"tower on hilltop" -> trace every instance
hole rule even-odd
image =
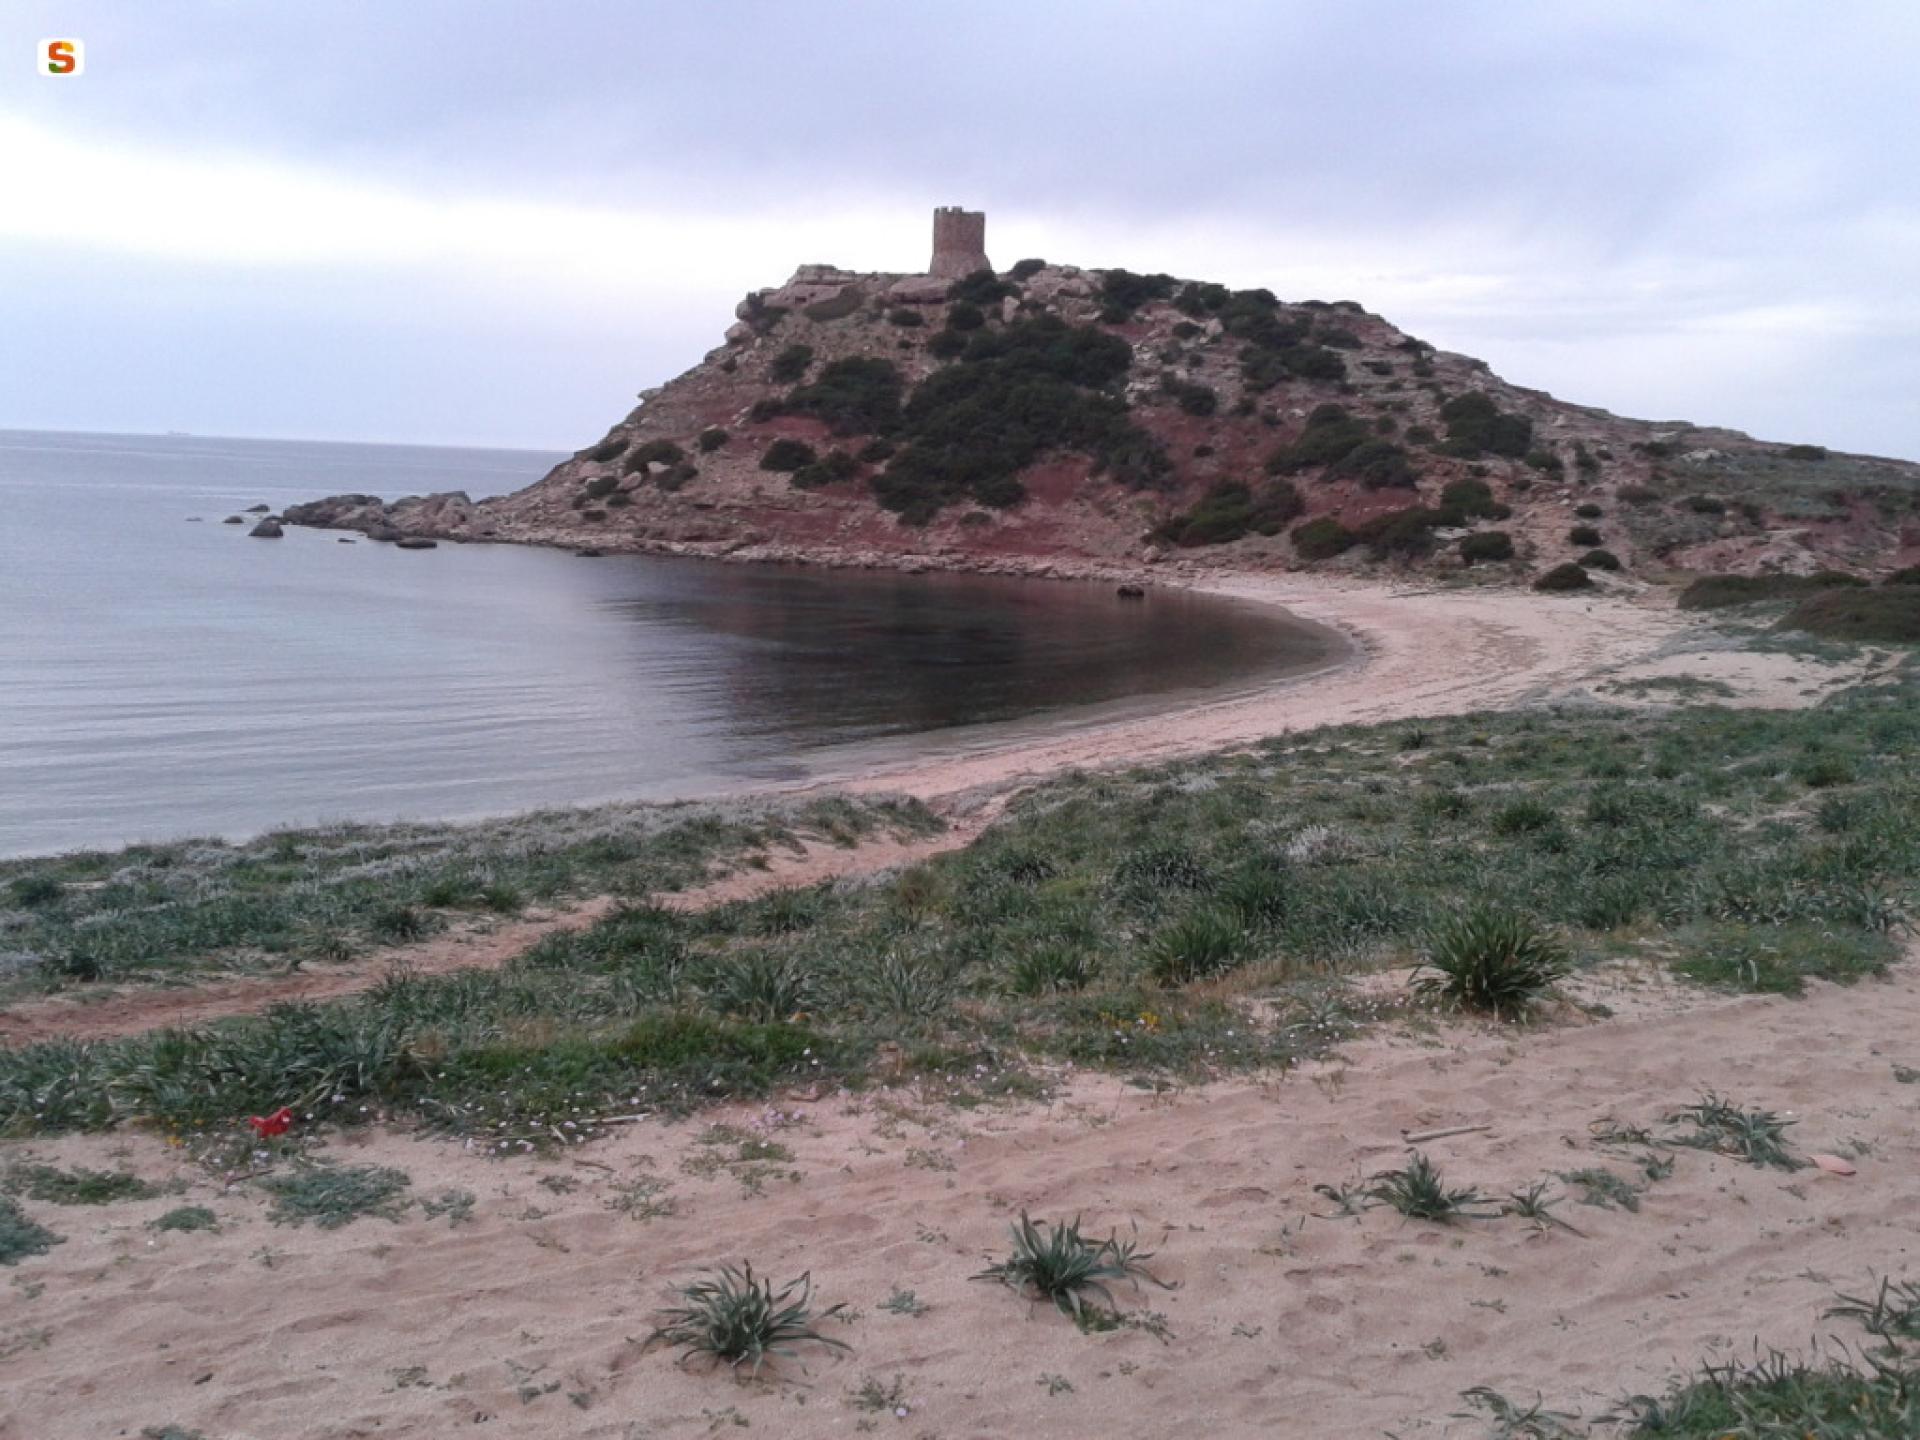
[[[934,210],[933,251],[928,274],[938,278],[957,279],[983,269],[992,269],[984,248],[985,212],[969,211],[956,206],[942,206]]]

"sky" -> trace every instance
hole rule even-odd
[[[1920,459],[1920,6],[1909,1],[1613,0],[1169,0],[675,0],[326,0],[10,0],[0,8],[0,427],[215,434],[576,449],[718,343],[739,298],[809,262],[908,272],[924,266],[934,205],[984,209],[996,264],[1031,256],[1269,287],[1284,299],[1354,299],[1436,346],[1482,357],[1508,380],[1637,417],[1730,425],[1766,438]],[[83,40],[85,72],[59,80],[36,73],[39,40]]]

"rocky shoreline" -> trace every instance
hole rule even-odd
[[[818,542],[805,544],[744,537],[721,539],[678,539],[626,532],[598,535],[590,545],[571,535],[506,530],[484,523],[485,512],[463,492],[448,492],[390,502],[365,494],[344,494],[286,507],[284,522],[306,528],[354,531],[370,540],[408,549],[422,541],[464,544],[509,544],[563,550],[587,559],[626,554],[674,556],[735,563],[796,565],[819,568],[916,573],[960,573],[1023,578],[1105,582],[1135,586],[1196,576],[1269,572],[1245,563],[1208,565],[1186,556],[1175,559],[1152,547],[1130,562],[1065,555],[984,554],[937,547],[926,551],[904,551]]]

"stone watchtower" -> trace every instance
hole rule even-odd
[[[936,278],[959,279],[980,270],[992,268],[984,249],[985,214],[944,205],[934,210],[934,233],[932,258],[928,273]]]

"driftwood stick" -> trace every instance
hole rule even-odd
[[[1485,1132],[1492,1129],[1492,1124],[1469,1124],[1413,1132],[1403,1131],[1402,1136],[1405,1143],[1414,1144],[1464,1134]]]

